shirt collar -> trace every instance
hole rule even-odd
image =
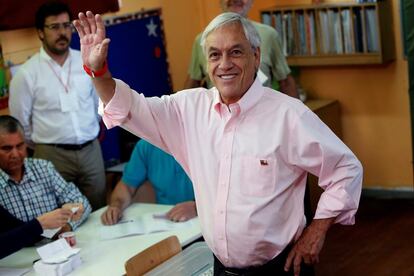
[[[4,189],[7,185],[9,181],[10,178],[8,174],[1,169],[0,170],[0,188]]]
[[[241,114],[246,112],[259,102],[264,92],[263,86],[260,82],[256,76],[256,78],[251,86],[238,102],[234,103],[237,104],[240,109]],[[224,105],[221,99],[218,89],[214,86],[212,89],[214,93],[213,106],[216,112],[220,115],[221,115],[221,106]]]
[[[31,169],[29,165],[28,160],[29,159],[25,158],[24,163],[24,173],[22,179],[22,181],[26,179],[36,180],[34,178],[34,176],[33,172]],[[0,186],[1,188],[5,188],[8,185],[9,181],[10,180],[14,182],[10,177],[4,170],[0,169]]]
[[[39,54],[41,58],[48,62],[51,62],[56,63],[49,55],[44,49],[45,48],[41,47],[40,50]],[[69,49],[69,53],[67,58],[64,63],[64,65],[71,59],[72,51],[73,51],[70,47]]]

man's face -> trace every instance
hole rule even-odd
[[[14,175],[21,172],[23,167],[24,159],[27,153],[26,150],[26,145],[23,136],[19,131],[15,133],[0,133],[0,168],[10,175]]]
[[[252,48],[244,33],[241,23],[229,23],[217,29],[209,34],[206,39],[207,70],[210,78],[215,86],[218,90],[224,103],[229,104],[237,102],[251,86],[254,80],[255,74],[260,62],[260,50]]]
[[[222,11],[225,12],[232,12],[237,13],[245,17],[246,17],[251,7],[253,0],[220,0],[221,4]]]
[[[40,39],[41,39],[46,50],[56,55],[61,55],[65,54],[68,50],[70,44],[72,33],[72,29],[70,19],[68,13],[64,13],[54,16],[50,16],[46,17],[44,26],[42,30],[38,30],[38,34]]]

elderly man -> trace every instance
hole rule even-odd
[[[91,211],[91,207],[86,197],[82,195],[76,186],[72,183],[68,183],[62,178],[49,161],[37,159],[26,158],[26,145],[24,141],[24,131],[22,125],[14,118],[8,115],[0,116],[0,205],[16,218],[24,222],[28,222],[56,209],[60,211],[54,213],[55,223],[52,227],[61,227],[61,232],[74,230],[78,226],[87,218]],[[72,216],[72,209],[75,213]],[[67,209],[71,212],[68,214]]]
[[[316,263],[328,229],[334,223],[353,224],[360,197],[362,177],[362,166],[354,155],[329,129],[320,119],[298,100],[262,86],[256,75],[260,62],[260,39],[254,26],[245,18],[235,13],[224,13],[212,20],[203,33],[201,40],[206,56],[209,75],[216,87],[209,89],[199,88],[160,98],[146,98],[132,90],[122,81],[113,79],[105,64],[109,44],[101,17],[88,12],[79,14],[79,20],[74,22],[81,39],[81,52],[87,72],[95,76],[93,80],[104,106],[103,119],[108,127],[120,125],[172,154],[182,166],[193,182],[197,208],[204,238],[216,257],[214,275],[300,275],[301,263],[312,264]],[[321,197],[312,223],[305,229],[303,201],[307,171],[319,177],[319,185],[325,190]]]
[[[260,77],[262,84],[271,88],[276,82],[278,85],[278,89],[285,94],[298,98],[299,96],[297,92],[294,79],[291,75],[286,59],[282,51],[281,39],[277,31],[270,26],[253,21],[250,21],[257,31],[261,40],[261,52]],[[199,34],[194,40],[190,65],[188,69],[188,76],[185,84],[185,88],[193,88],[201,86],[203,81],[206,81],[206,86],[209,88],[214,85],[208,76],[207,69],[207,59],[205,58],[203,50],[200,44],[202,34]],[[246,17],[253,3],[253,0],[220,0],[221,8],[223,12],[234,12]]]

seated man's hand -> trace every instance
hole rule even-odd
[[[188,201],[186,202],[180,203],[173,207],[167,214],[167,218],[173,221],[177,222],[181,222],[186,221],[197,216],[197,214],[196,205],[194,201]]]
[[[66,223],[51,239],[53,240],[57,240],[58,239],[60,234],[65,232],[69,232],[72,231],[72,226],[71,228],[70,224]]]
[[[119,221],[122,216],[122,211],[119,207],[115,206],[108,206],[108,207],[105,211],[101,216],[101,220],[104,225],[111,225],[115,224]]]
[[[67,209],[59,208],[57,209],[52,211],[44,214],[38,217],[37,218],[43,229],[52,229],[62,227],[68,223],[72,216],[72,211]]]
[[[72,213],[72,217],[70,218],[74,221],[76,221],[78,220],[82,217],[84,210],[83,204],[81,203],[67,203],[62,206],[62,209],[70,210]],[[71,211],[75,208],[77,208],[77,210],[75,212]]]

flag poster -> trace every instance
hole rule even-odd
[[[113,17],[105,20],[107,37],[111,39],[109,46],[108,64],[113,76],[124,81],[133,89],[149,97],[154,96],[160,96],[172,93],[172,88],[171,79],[169,74],[161,14],[161,9],[141,12],[118,17]],[[129,141],[124,141],[121,137],[125,137],[117,127],[113,130],[104,130],[101,136],[101,143],[105,162],[107,166],[120,161],[120,159],[129,159],[130,152],[133,145],[129,145]],[[71,47],[75,49],[80,49],[78,33],[74,32]],[[127,145],[129,149],[122,149],[121,145]],[[126,155],[125,158],[121,158],[121,155]]]

